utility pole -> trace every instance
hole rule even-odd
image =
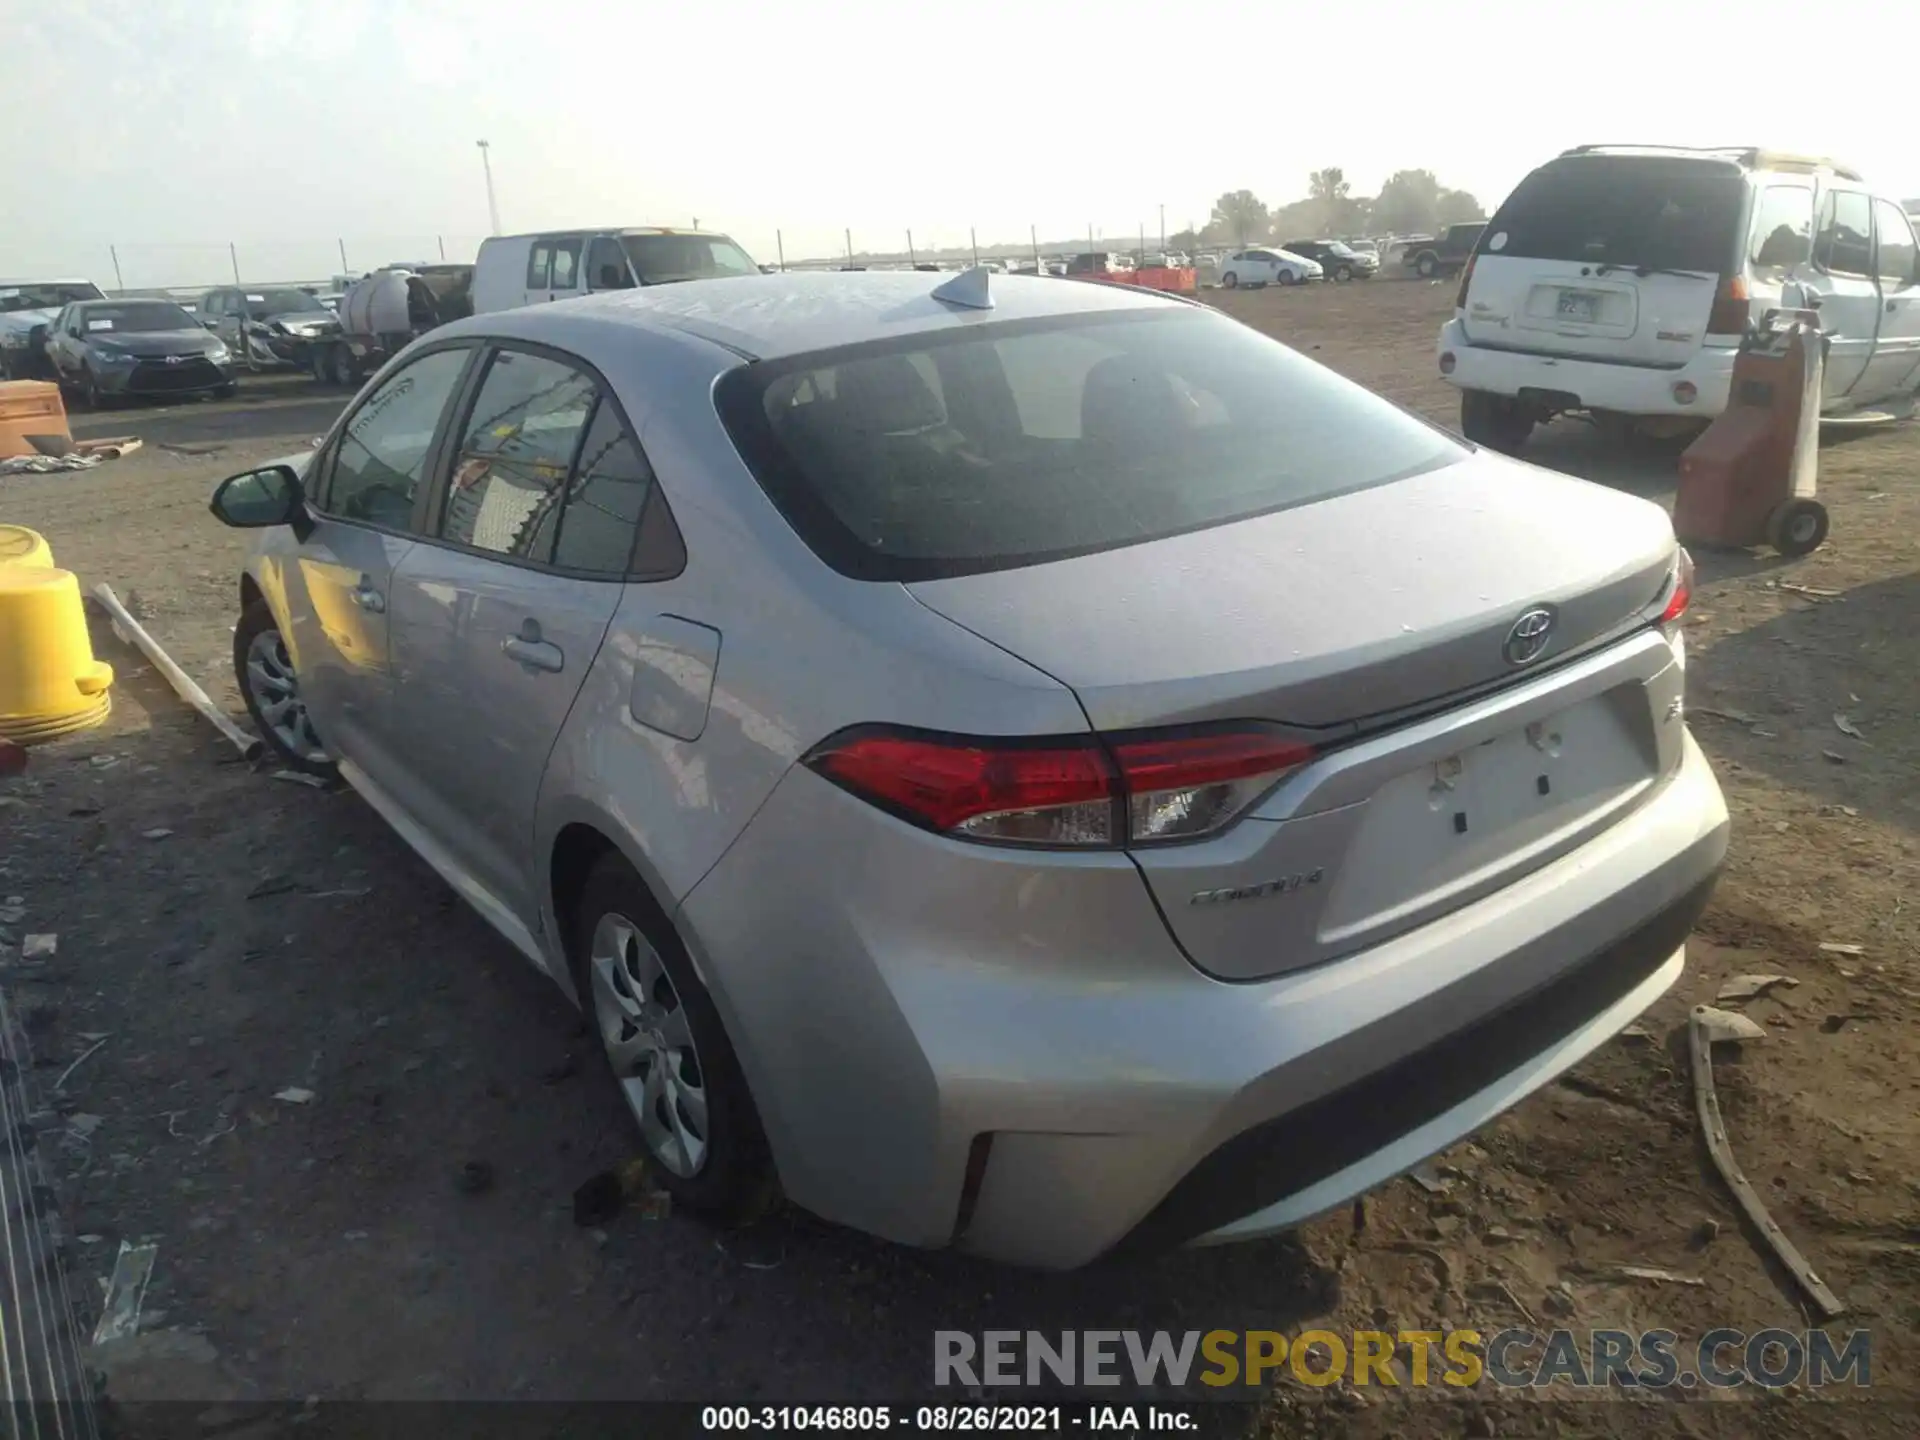
[[[847,260],[848,267],[851,268],[853,261],[853,250],[851,242],[850,226],[845,231],[845,237]]]
[[[1159,205],[1160,237],[1160,245],[1163,253],[1167,247],[1167,238],[1165,224],[1165,206],[1163,202]]]
[[[350,269],[344,245],[344,238],[338,238],[337,243],[339,250],[340,260],[343,273],[348,273]]]
[[[776,230],[776,241],[778,260],[778,267],[781,272],[785,273],[784,250],[782,231]]]
[[[242,284],[237,260],[237,252],[234,242],[229,241],[230,259],[235,285]]]
[[[914,246],[911,229],[907,229],[906,235],[910,266],[917,265],[917,257]]]
[[[1037,275],[1043,273],[1039,248],[1037,242],[1037,226],[1030,225],[1030,239]]]
[[[116,291],[124,291],[125,287],[117,254],[117,247],[110,245],[110,253],[116,280]]]
[[[476,142],[482,156],[485,177],[491,229],[490,234],[497,235],[501,232],[493,179],[490,166],[490,146],[488,140],[482,139]]]
[[[973,257],[973,262],[976,267],[979,265],[979,258],[977,240],[977,233],[974,228],[970,227],[970,241]]]

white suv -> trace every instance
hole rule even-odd
[[[1920,245],[1899,201],[1871,192],[1857,173],[1834,162],[1762,151],[1584,145],[1531,172],[1490,220],[1462,277],[1455,316],[1442,329],[1438,349],[1440,373],[1462,391],[1462,429],[1469,439],[1503,450],[1518,449],[1536,423],[1573,411],[1622,430],[1685,433],[1718,416],[1727,403],[1735,354],[1745,332],[1770,307],[1816,307],[1830,341],[1823,383],[1823,414],[1838,416],[1903,398],[1920,385]]]

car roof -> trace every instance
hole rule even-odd
[[[528,241],[545,238],[585,237],[603,235],[681,235],[701,238],[732,239],[725,233],[692,228],[614,225],[606,226],[564,227],[490,238],[497,240],[521,240]]]
[[[35,277],[33,278],[0,278],[0,287],[16,287],[50,285],[95,285],[90,279],[75,277]]]
[[[935,299],[935,290],[956,280],[954,272],[862,271],[854,272],[790,272],[694,281],[602,293],[565,301],[492,313],[443,326],[436,335],[491,334],[546,341],[570,349],[570,339],[589,344],[612,326],[638,326],[693,336],[752,359],[772,359],[905,335],[949,331],[981,323],[1122,310],[1157,311],[1186,302],[1134,287],[1036,277],[996,276],[988,283],[993,309],[981,309]]]

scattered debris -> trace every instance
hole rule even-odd
[[[471,1195],[478,1195],[491,1191],[495,1182],[495,1171],[490,1163],[480,1160],[464,1162],[457,1173],[455,1186],[460,1192]]]
[[[635,1158],[614,1169],[596,1174],[577,1189],[573,1197],[573,1219],[577,1226],[590,1229],[611,1221],[630,1201],[645,1219],[665,1218],[671,1211],[671,1196],[652,1184],[649,1163],[643,1158]]]
[[[1799,982],[1794,978],[1780,974],[1744,974],[1735,976],[1724,982],[1717,993],[1717,1000],[1723,1004],[1761,997],[1776,986],[1796,987]]]
[[[133,1247],[123,1240],[120,1245],[113,1270],[107,1282],[102,1314],[92,1337],[95,1346],[130,1337],[138,1332],[143,1298],[153,1270],[158,1248],[154,1243]]]
[[[1751,729],[1758,727],[1762,723],[1756,718],[1739,711],[1699,706],[1690,706],[1687,711],[1687,715],[1722,720]]]
[[[315,1092],[310,1089],[299,1087],[289,1087],[274,1094],[272,1098],[288,1103],[303,1105],[311,1103],[315,1097]]]
[[[1828,762],[1838,765],[1842,765],[1846,763],[1846,757],[1832,750],[1822,750],[1822,755]]]
[[[328,789],[330,783],[325,777],[289,769],[282,769],[273,772],[271,778],[280,781],[297,784],[317,789]]]
[[[1470,1300],[1503,1300],[1530,1325],[1537,1324],[1536,1318],[1529,1309],[1506,1284],[1496,1279],[1486,1279],[1471,1283],[1466,1288],[1465,1297]]]
[[[1620,1033],[1621,1038],[1645,1043],[1649,1043],[1657,1038],[1652,1031],[1638,1024],[1626,1026]]]
[[[777,1259],[770,1261],[759,1261],[749,1260],[730,1252],[721,1241],[716,1238],[714,1248],[746,1269],[757,1271],[769,1271],[778,1269],[785,1259],[784,1253]]]
[[[350,887],[320,891],[308,892],[311,898],[359,898],[364,897],[372,893],[369,887]]]
[[[1848,715],[1842,712],[1835,712],[1832,718],[1835,726],[1840,732],[1852,738],[1864,741],[1865,737],[1853,723]]]
[[[1817,1308],[1830,1320],[1844,1312],[1841,1304],[1775,1222],[1735,1160],[1720,1111],[1713,1078],[1711,1048],[1717,1040],[1747,1038],[1733,1022],[1754,1023],[1743,1017],[1701,1006],[1692,1011],[1689,1040],[1697,1113],[1712,1160],[1742,1209]]]
[[[223,452],[226,448],[225,443],[191,444],[161,441],[156,443],[160,449],[184,456],[201,457],[215,455]]]
[[[1821,942],[1817,948],[1821,951],[1827,953],[1855,957],[1860,957],[1867,954],[1866,948],[1862,945],[1849,942]]]
[[[116,635],[139,649],[167,680],[178,695],[212,724],[249,760],[258,756],[265,747],[258,738],[247,734],[223,711],[216,707],[201,687],[188,676],[130,614],[109,585],[103,583],[93,587],[93,597],[110,615]]]
[[[1691,1243],[1698,1248],[1704,1248],[1717,1239],[1720,1229],[1719,1221],[1708,1217],[1695,1227],[1690,1237]]]
[[[58,1091],[63,1088],[68,1078],[90,1057],[106,1045],[108,1037],[102,1036],[96,1040],[77,1058],[65,1069],[54,1083],[53,1090]]]
[[[1409,1177],[1429,1194],[1444,1196],[1452,1189],[1450,1182],[1438,1176],[1429,1165],[1422,1165],[1409,1172]]]
[[[301,888],[297,881],[287,876],[275,876],[261,881],[248,891],[245,898],[250,900],[264,898],[294,892]]]
[[[1613,1272],[1622,1278],[1699,1287],[1705,1287],[1705,1279],[1654,1267],[1634,1265],[1621,1265]]]
[[[171,836],[175,833],[172,829],[163,827],[156,827],[142,832],[142,838],[152,841],[162,840]]]
[[[1695,1015],[1709,1017],[1709,1023],[1715,1027],[1714,1039],[1730,1041],[1757,1040],[1766,1038],[1768,1033],[1762,1026],[1743,1014],[1704,1006],[1695,1007]]]
[[[23,939],[21,957],[26,960],[50,958],[57,953],[57,934],[49,933],[27,934]]]
[[[1844,591],[1800,584],[1788,581],[1780,581],[1777,585],[1778,589],[1791,592],[1812,599],[1821,600],[1842,598]]]

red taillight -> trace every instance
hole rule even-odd
[[[1657,621],[1662,627],[1682,619],[1690,604],[1695,575],[1694,563],[1686,550],[1682,547],[1678,552],[1669,598]]]
[[[1469,257],[1461,272],[1461,277],[1456,299],[1456,308],[1461,309],[1465,308],[1470,284],[1477,259],[1477,254]]]
[[[1706,328],[1708,334],[1737,336],[1745,334],[1750,324],[1750,294],[1744,275],[1731,275],[1723,278],[1716,291]]]
[[[964,838],[1025,845],[1103,847],[1192,838],[1221,829],[1287,773],[1312,758],[1312,748],[1256,727],[1118,738],[1109,746],[1094,738],[1032,742],[963,738],[861,726],[828,741],[806,758],[810,768],[851,792],[925,828]]]

